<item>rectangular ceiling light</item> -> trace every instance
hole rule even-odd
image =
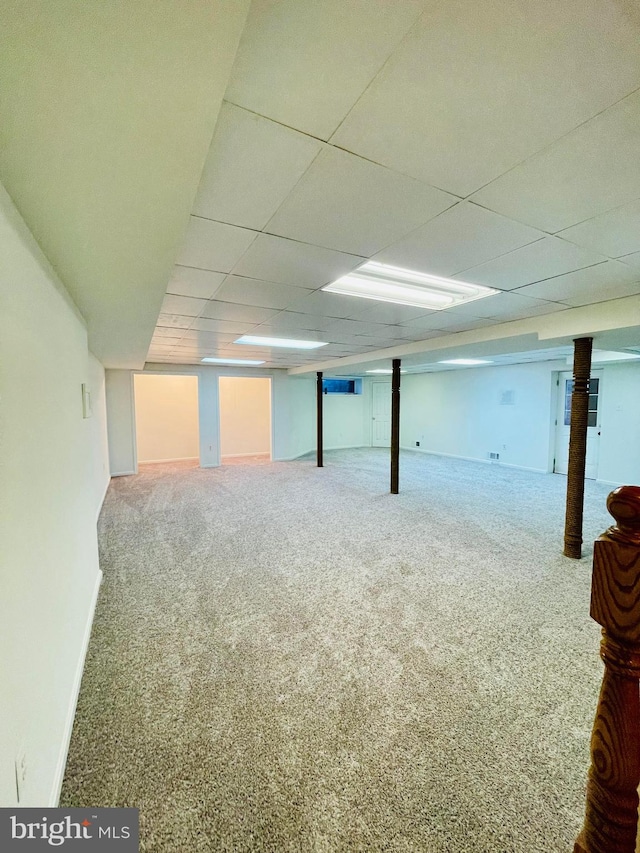
[[[270,347],[277,347],[299,349],[316,349],[327,345],[327,342],[266,337],[249,335],[245,335],[235,340],[234,344],[243,344]]]
[[[392,374],[392,369],[375,369],[371,370],[367,370],[366,373],[369,374]],[[403,369],[401,369],[400,373],[404,373],[406,371]]]
[[[228,358],[220,358],[206,357],[201,359],[201,363],[229,365],[250,366],[257,366],[265,363],[265,360],[252,360]]]
[[[469,358],[461,358],[457,359],[443,360],[438,362],[439,364],[443,364],[465,366],[484,365],[493,363],[492,361],[486,360],[477,359]]]
[[[495,289],[487,287],[369,261],[358,268],[322,288],[323,291],[423,308],[427,310],[441,310],[498,293]]]

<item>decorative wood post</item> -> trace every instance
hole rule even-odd
[[[392,389],[391,412],[391,480],[390,490],[391,494],[398,494],[399,490],[399,452],[400,430],[400,373],[401,359],[392,359]]]
[[[574,339],[573,394],[572,392],[566,506],[564,544],[564,555],[576,559],[581,559],[581,553],[583,522],[583,507],[588,415],[589,387],[591,364],[592,338]]]
[[[316,396],[317,400],[317,467],[323,467],[323,372],[317,372]]]
[[[617,523],[595,541],[590,614],[603,628],[601,654],[605,669],[591,740],[591,765],[588,778],[585,822],[574,848],[574,853],[633,853],[636,849],[640,771],[640,487],[622,486],[608,496],[607,507]]]

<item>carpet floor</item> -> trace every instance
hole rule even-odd
[[[329,451],[323,470],[309,457],[296,462],[200,469],[173,463],[111,482],[98,528],[104,574],[70,748],[61,806],[139,806],[143,851],[314,851],[410,851],[482,853],[569,853],[582,821],[589,737],[602,671],[598,656],[599,630],[588,616],[592,541],[612,523],[605,506],[608,487],[587,481],[585,504],[585,559],[576,562],[561,556],[565,478],[407,452],[401,456],[401,495],[388,495],[388,450]]]

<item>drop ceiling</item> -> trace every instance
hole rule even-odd
[[[1,103],[0,175],[20,211],[88,322],[90,346],[108,367],[140,367],[145,361],[196,365],[203,357],[261,358],[267,366],[303,371],[326,365],[351,367],[383,356],[493,349],[498,355],[568,346],[573,335],[593,334],[600,347],[640,345],[640,11],[627,0],[401,0],[366,3],[356,0],[254,0],[245,21],[248,0],[209,0],[196,11],[182,7],[178,17],[145,0],[145,15],[137,18],[118,0],[109,16],[75,16],[73,2],[39,5],[26,31],[18,12],[5,23],[0,68],[7,83]],[[323,286],[370,260],[495,287],[499,294],[443,311],[431,311],[322,292]],[[321,340],[328,344],[316,352],[242,347],[233,342],[242,334]]]
[[[640,20],[628,5],[603,0],[545,2],[452,0],[364,5],[356,0],[259,2],[251,7],[202,176],[183,248],[178,256],[148,355],[152,362],[196,363],[203,357],[257,357],[268,367],[311,369],[319,364],[352,370],[389,348],[396,354],[423,340],[430,350],[468,348],[469,334],[491,329],[483,344],[516,334],[508,324],[568,312],[567,340],[559,331],[555,350],[530,337],[528,347],[543,353],[565,351],[577,309],[640,295]],[[441,312],[324,293],[321,288],[369,259],[497,288],[499,294]],[[329,345],[313,352],[244,347],[233,343],[241,334],[323,340]],[[623,343],[640,342],[634,320]]]

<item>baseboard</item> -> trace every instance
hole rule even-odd
[[[248,457],[259,456],[269,456],[271,452],[267,451],[259,451],[255,452],[248,453],[228,454],[221,455],[221,459],[236,458]]]
[[[109,476],[106,481],[102,495],[101,499],[97,508],[96,517],[96,523],[98,521],[111,480],[111,477]]]
[[[170,458],[154,459],[148,460],[138,459],[138,464],[157,464],[171,462],[186,461],[190,461],[199,460],[199,456],[190,456],[188,457],[180,457]]]
[[[485,459],[429,450],[424,448],[420,448],[407,446],[401,446],[400,450],[448,458],[456,459],[484,464],[497,465],[503,467],[515,468],[515,469],[545,474],[550,472],[546,469],[538,468],[526,466],[494,460]]]
[[[111,473],[111,477],[117,477],[135,475],[137,472],[134,470],[126,470],[128,471],[117,472],[113,472]]]
[[[631,485],[629,484],[616,481],[612,481],[601,479],[596,479],[595,482],[602,485],[611,486],[615,488],[625,485]]]
[[[73,683],[62,742],[60,750],[49,803],[49,808],[58,806],[67,760],[72,731],[84,668],[94,617],[99,591],[103,576],[102,570],[98,570],[95,584],[90,603],[82,644]]]

